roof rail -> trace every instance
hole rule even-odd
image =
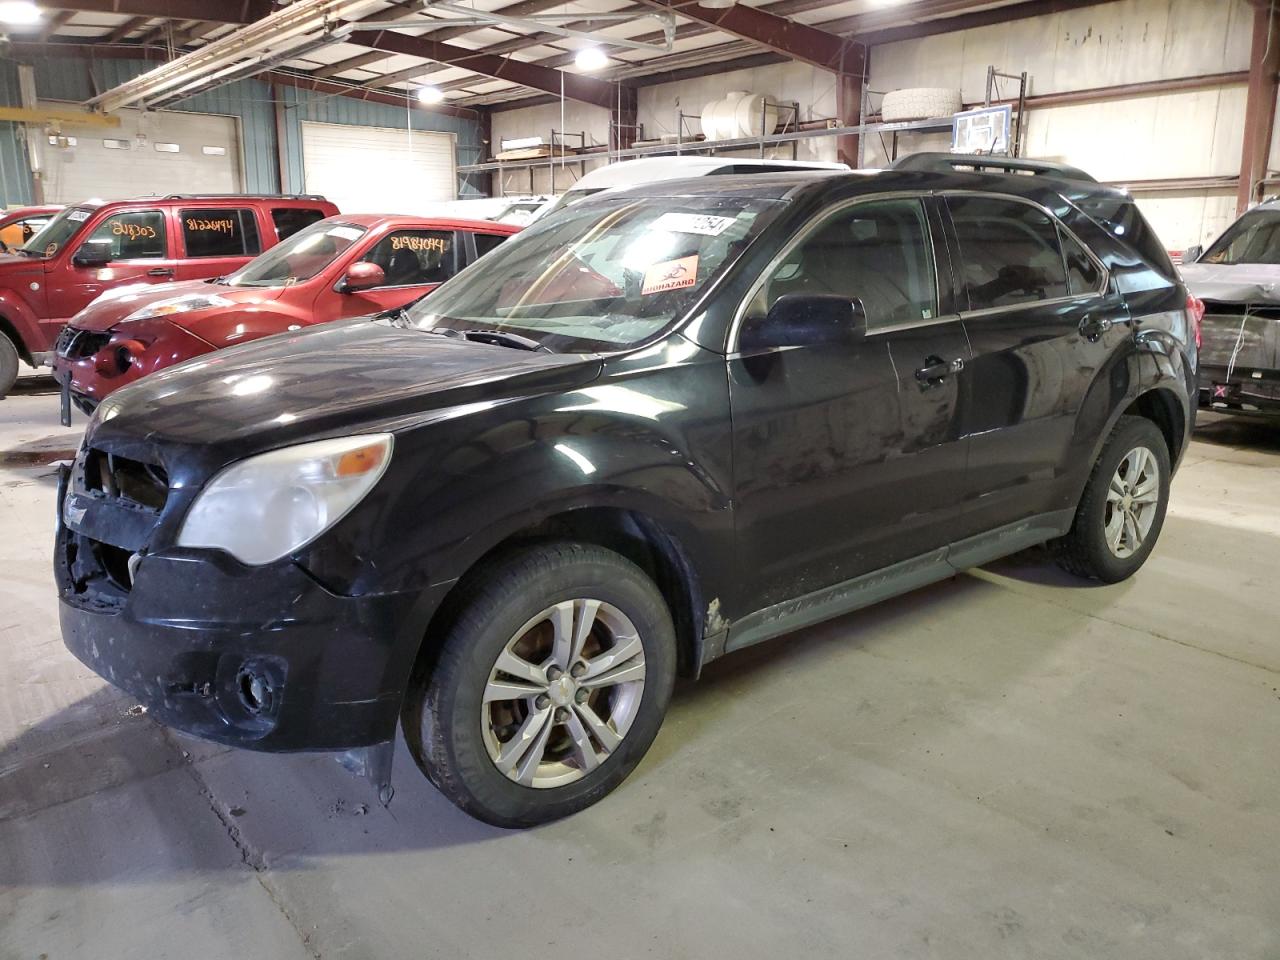
[[[951,173],[960,168],[972,168],[976,171],[1053,176],[1064,179],[1091,182],[1097,182],[1095,178],[1078,168],[1066,164],[990,155],[955,154],[935,152],[923,152],[900,157],[890,165],[890,169],[924,172]]]
[[[271,199],[323,201],[327,200],[323,195],[315,194],[253,193],[177,193],[158,197],[153,196],[141,197],[137,199],[192,200],[203,199]]]

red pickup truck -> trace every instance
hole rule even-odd
[[[149,287],[125,287],[103,295],[70,321],[57,341],[54,373],[64,391],[64,422],[69,422],[71,404],[89,414],[105,396],[143,376],[218,349],[328,321],[384,312],[414,301],[519,230],[518,226],[484,221],[380,215],[339,215],[308,227],[223,278]]]
[[[337,213],[337,206],[319,197],[253,195],[175,195],[123,201],[89,201],[64,208],[26,243],[0,258],[0,398],[8,392],[17,376],[19,359],[34,367],[48,361],[53,345],[65,322],[102,293],[119,285],[200,279],[224,275],[308,225]]]

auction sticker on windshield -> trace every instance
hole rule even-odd
[[[693,286],[696,282],[698,254],[674,260],[661,262],[651,265],[645,272],[641,293],[645,295]]]
[[[679,212],[668,212],[657,218],[651,225],[651,229],[711,236],[718,236],[735,222],[735,218],[711,215],[702,215]]]

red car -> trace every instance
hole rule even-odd
[[[520,228],[495,222],[381,215],[341,215],[313,224],[225,277],[205,281],[124,287],[104,294],[71,320],[58,340],[53,368],[67,398],[87,414],[113,391],[149,373],[218,349],[313,324],[391,310],[417,299]]]
[[[183,195],[105,202],[95,199],[63,208],[25,243],[0,258],[0,397],[4,396],[16,380],[20,360],[34,367],[49,361],[55,340],[67,320],[104,292],[125,285],[212,277],[228,273],[304,227],[338,212],[337,206],[317,196],[241,195]]]
[[[55,215],[63,209],[62,205],[46,205],[25,207],[4,211],[0,218],[0,252],[6,253],[27,243],[37,233],[46,226]]]

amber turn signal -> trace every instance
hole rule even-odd
[[[342,477],[357,476],[374,470],[382,465],[386,452],[386,446],[381,444],[374,444],[346,452],[338,460],[336,470],[337,476]]]

